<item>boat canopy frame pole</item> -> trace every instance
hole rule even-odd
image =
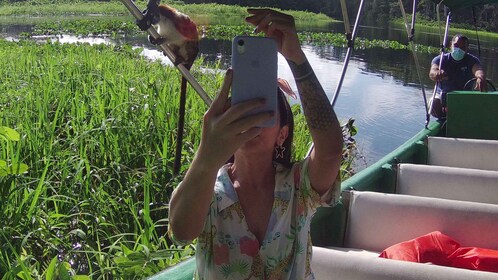
[[[422,79],[419,61],[415,47],[414,39],[415,35],[415,25],[416,19],[417,5],[418,1],[416,0],[413,1],[412,15],[411,24],[411,28],[409,27],[407,17],[402,0],[399,0],[400,7],[404,20],[405,27],[407,32],[408,42],[411,48],[411,52],[412,52],[416,67],[419,83],[421,86],[422,94],[425,108],[426,116],[425,128],[427,128],[430,121],[430,112],[428,108],[426,94]]]
[[[349,19],[347,11],[346,0],[340,0],[345,26],[346,36],[348,44],[348,47],[340,78],[334,94],[330,102],[333,108],[334,107],[339,93],[341,89],[345,76],[352,53],[354,49],[354,41],[356,37],[358,31],[360,20],[364,5],[364,0],[361,0],[359,6],[352,33],[348,31],[350,30],[349,23]],[[311,143],[310,147],[307,153],[306,157],[310,156],[314,148],[314,143]]]
[[[360,3],[355,22],[352,33],[346,33],[346,37],[348,42],[348,47],[340,78],[334,94],[330,102],[334,108],[334,106],[336,101],[339,93],[342,87],[342,86],[348,66],[352,53],[354,49],[354,43],[359,28],[359,24],[364,4],[364,0],[361,0]],[[345,0],[341,0],[341,6],[343,6],[343,13],[346,12],[343,16],[347,22],[349,22]],[[349,31],[349,27],[345,29]]]
[[[447,16],[445,29],[444,36],[442,42],[440,54],[439,69],[443,68],[442,67],[443,58],[445,51],[445,47],[447,44],[448,34],[450,25],[451,17],[451,11],[448,11]],[[429,109],[429,113],[432,112],[433,106],[433,102],[436,95],[437,89],[437,87],[439,83],[440,82],[436,81],[430,102]],[[439,13],[439,5],[441,4],[437,4],[437,9]]]
[[[443,36],[441,30],[441,26],[440,22],[441,24],[440,9],[440,4],[437,4],[436,7],[436,11],[438,27],[439,37],[440,41],[440,45],[443,45]]]
[[[345,29],[345,33],[348,40],[348,43],[351,37],[351,30],[349,18],[346,1],[344,0],[340,0],[341,8],[343,16],[343,20]]]
[[[478,28],[476,16],[475,8],[473,5],[472,10],[474,24],[476,35],[477,42],[478,48],[478,54],[479,54],[478,58],[481,59],[481,49],[479,36],[478,32]]]
[[[151,3],[156,5],[160,2],[157,0],[149,0],[147,9],[143,14],[132,0],[121,0],[121,1],[135,18],[136,22],[140,29],[147,32],[151,36],[155,39],[159,39],[160,35],[158,34],[156,29],[152,25],[152,18]],[[182,64],[175,63],[176,57],[169,47],[166,43],[161,43],[159,47],[175,66],[179,70],[182,75],[190,84],[205,103],[210,107],[212,100],[202,87],[197,81],[187,68]]]

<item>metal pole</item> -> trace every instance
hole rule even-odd
[[[211,98],[208,95],[185,66],[181,64],[177,64],[179,65],[175,65],[182,75],[191,85],[205,103],[209,106],[212,102]],[[123,4],[127,7],[131,14],[138,20],[143,20],[143,14],[138,8],[132,0],[121,0]],[[170,50],[166,43],[164,43],[158,46],[164,53],[173,63],[176,61],[176,57],[174,53]],[[157,39],[161,37],[157,32],[155,28],[150,27],[146,30],[153,38]]]
[[[479,37],[478,30],[477,21],[476,16],[475,7],[472,7],[472,11],[473,15],[474,25],[476,33],[476,36],[478,48],[478,54],[479,54],[478,58],[481,59],[481,49]]]
[[[417,73],[422,92],[425,109],[426,114],[426,118],[425,127],[427,128],[430,121],[430,113],[428,112],[427,99],[424,86],[422,82],[420,67],[418,57],[415,48],[414,38],[415,36],[415,26],[417,6],[417,0],[413,0],[413,7],[411,25],[411,29],[408,25],[407,18],[402,0],[399,0],[399,4],[403,15],[405,26],[407,32],[408,40],[414,59]]]
[[[415,31],[416,13],[417,9],[417,5],[418,1],[416,0],[413,1],[412,14],[411,31],[410,35],[410,40],[413,41],[414,39]]]
[[[341,89],[350,59],[352,52],[354,49],[354,45],[352,45],[348,47],[348,48],[343,66],[341,76],[335,92],[332,98],[331,102],[332,106],[334,106],[337,99],[339,93]],[[361,14],[363,8],[364,0],[361,0],[359,8],[355,22],[351,39],[353,43],[355,39],[358,31]]]
[[[443,44],[444,40],[441,30],[441,26],[440,7],[440,3],[436,5],[436,10],[438,26],[438,29],[440,41],[441,46]]]
[[[443,40],[443,44],[441,46],[441,52],[440,56],[439,69],[441,69],[442,65],[443,58],[444,52],[445,47],[447,43],[447,40],[449,29],[451,17],[451,10],[449,13],[448,11],[446,23],[444,36]],[[436,81],[433,92],[431,100],[430,99],[429,113],[432,112],[433,105],[433,101],[435,97],[437,89],[438,81]]]
[[[349,15],[348,17],[347,6],[345,0],[341,0],[340,2],[342,11],[345,28],[345,34],[349,34],[351,33],[350,28]]]
[[[335,92],[330,102],[332,106],[333,108],[334,106],[336,101],[339,93],[341,89],[347,69],[352,53],[354,49],[354,41],[356,37],[358,31],[362,10],[363,10],[364,0],[361,0],[357,14],[351,38],[351,44],[349,44],[345,59],[342,70],[341,76]],[[314,143],[311,143],[311,145],[307,153],[306,157],[310,156],[310,155],[314,148]]]

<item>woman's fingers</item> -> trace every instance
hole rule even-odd
[[[264,100],[260,99],[254,99],[233,105],[225,111],[220,114],[210,114],[205,117],[205,126],[210,128],[205,131],[210,135],[219,135],[217,136],[225,135],[228,137],[232,137],[241,133],[253,127],[255,127],[268,120],[276,113],[272,112],[263,112],[247,116],[244,116],[252,110],[256,109],[264,104]]]
[[[288,60],[292,61],[297,64],[304,62],[305,58],[304,54],[302,51],[298,36],[296,30],[294,18],[290,15],[268,9],[248,9],[248,12],[252,14],[252,16],[247,17],[246,21],[256,26],[255,33],[262,32],[267,36],[273,38],[277,43],[279,52]]]
[[[252,115],[247,116],[236,120],[230,124],[228,126],[228,130],[232,131],[233,133],[238,134],[242,133],[254,127],[256,127],[266,121],[267,121],[273,117],[275,113],[273,112],[262,112]]]
[[[262,128],[258,127],[253,127],[247,130],[242,133],[238,134],[236,137],[237,140],[240,144],[241,145],[250,140],[256,137],[261,134],[262,130]]]
[[[253,15],[248,17],[245,20],[251,23],[259,23],[262,19],[266,17],[270,17],[270,20],[279,20],[292,18],[291,16],[271,9],[251,9],[247,9],[248,14],[249,13]]]
[[[287,28],[291,24],[293,24],[293,18],[292,16],[268,9],[248,9],[249,14],[250,12],[254,16],[247,17],[246,21],[256,26],[256,33],[262,31],[270,36],[276,29]]]
[[[246,18],[246,21],[252,24],[257,25],[261,20],[264,17],[272,11],[269,9],[247,9],[247,12],[253,15]]]
[[[252,110],[256,109],[264,104],[265,101],[262,99],[253,99],[233,105],[231,105],[224,113],[222,117],[221,115],[220,122],[222,124],[227,125],[235,121],[243,116]]]

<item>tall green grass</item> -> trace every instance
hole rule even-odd
[[[8,127],[0,126],[0,176],[5,176],[11,174],[21,174],[27,171],[29,168],[27,165],[21,162],[18,157],[19,154],[15,144],[20,141],[20,134],[16,131]]]
[[[177,116],[176,107],[179,88],[179,73],[174,69],[144,60],[128,46],[38,44],[28,41],[17,43],[0,41],[0,107],[1,125],[13,128],[22,135],[17,154],[30,169],[26,174],[0,177],[0,212],[3,220],[0,229],[0,273],[9,279],[24,270],[23,279],[33,279],[46,272],[55,258],[58,271],[69,264],[74,273],[106,278],[135,276],[139,278],[155,273],[191,254],[191,250],[176,250],[165,236],[167,225],[167,205],[172,188],[180,178],[174,178],[171,173]],[[200,119],[207,108],[194,92],[189,91],[184,170],[200,137]],[[222,75],[193,72],[211,94],[221,83]]]

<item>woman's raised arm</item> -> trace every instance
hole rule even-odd
[[[324,91],[306,57],[301,47],[297,34],[293,17],[289,15],[268,9],[247,9],[252,16],[248,17],[246,21],[256,26],[255,32],[263,32],[277,41],[280,52],[287,60],[294,76],[298,89],[306,120],[315,146],[310,156],[309,169],[310,180],[313,188],[320,194],[325,193],[335,181],[341,164],[343,143],[342,131],[335,113]]]

